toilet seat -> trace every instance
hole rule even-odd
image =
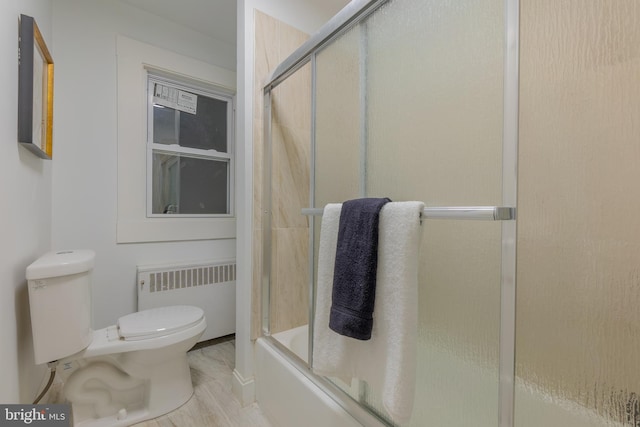
[[[134,341],[147,339],[164,336],[182,331],[190,328],[203,320],[204,314],[203,310],[197,307],[191,306],[170,306],[144,310],[126,315],[118,319],[117,325],[119,337],[127,341]]]
[[[81,358],[88,358],[100,356],[113,355],[134,351],[149,350],[160,350],[165,347],[202,334],[206,328],[206,321],[203,313],[201,317],[196,323],[183,324],[182,328],[175,324],[167,330],[153,333],[152,331],[147,335],[139,335],[137,339],[132,339],[121,337],[118,325],[115,324],[99,330],[94,330],[92,340],[88,347],[76,354],[68,357],[68,359],[73,360]],[[196,309],[193,313],[197,313]]]

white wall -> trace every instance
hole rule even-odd
[[[237,97],[237,138],[238,142],[237,183],[237,272],[236,351],[236,365],[234,373],[234,392],[244,404],[254,399],[253,376],[253,350],[251,338],[252,227],[251,229],[252,212],[253,118],[254,44],[254,10],[257,9],[309,34],[313,34],[327,21],[349,2],[345,0],[322,1],[318,0],[297,1],[293,0],[238,0],[237,27],[238,58],[237,67],[238,88]]]
[[[235,47],[223,43],[114,0],[56,0],[53,5],[53,40],[57,48],[54,55],[56,70],[54,118],[53,226],[52,239],[54,248],[92,248],[97,254],[93,286],[93,327],[98,328],[112,324],[121,316],[136,310],[135,268],[139,264],[188,261],[212,258],[231,258],[235,256],[235,239],[164,243],[116,244],[117,149],[116,66],[116,34],[120,34],[225,68],[235,68]]]
[[[98,254],[94,283],[94,328],[102,327],[113,322],[120,316],[135,310],[135,266],[139,264],[234,256],[235,240],[126,245],[115,244],[116,205],[116,166],[115,37],[118,33],[223,67],[231,69],[235,67],[235,48],[115,1],[56,0],[53,9],[51,0],[3,0],[0,4],[0,52],[5,60],[0,68],[0,84],[4,95],[0,103],[0,199],[3,207],[0,225],[0,365],[4,368],[0,385],[0,403],[29,402],[34,398],[44,372],[42,368],[34,369],[25,272],[26,265],[51,248],[93,248]],[[41,161],[16,144],[17,102],[17,33],[19,12],[35,16],[55,61],[54,161]],[[239,0],[239,10],[248,11],[239,17],[238,65],[248,72],[238,77],[239,84],[248,84],[247,91],[241,90],[250,98],[240,102],[250,106],[253,75],[253,10],[256,4],[265,12],[309,33],[313,32],[340,8],[334,4],[317,2],[320,6],[289,0],[258,1]],[[239,351],[243,369],[252,377],[252,352],[249,347],[250,283],[251,272],[250,253],[251,236],[241,229],[250,229],[250,216],[241,211],[250,212],[251,176],[251,153],[244,150],[244,141],[251,141],[251,116],[239,117],[239,183],[238,212],[245,221],[238,227],[244,239],[240,262],[247,285],[239,287],[242,327],[240,345],[248,351]],[[248,34],[243,35],[246,21]]]
[[[44,366],[35,368],[34,363],[25,268],[50,247],[51,238],[52,162],[41,160],[17,144],[18,18],[21,13],[34,17],[51,52],[55,56],[51,34],[51,0],[2,0],[0,4],[0,55],[3,59],[0,69],[0,136],[0,364],[2,370],[0,385],[0,403],[31,403],[36,396],[44,373]]]

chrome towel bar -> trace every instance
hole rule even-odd
[[[508,220],[514,220],[516,216],[516,207],[486,206],[457,206],[455,207],[425,207],[422,213],[422,218],[433,219],[464,220],[489,220],[493,221]],[[321,216],[323,212],[323,208],[303,208],[301,211],[302,215],[306,215]]]

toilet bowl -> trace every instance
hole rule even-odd
[[[186,353],[195,344],[206,328],[204,314],[200,308],[188,306],[172,306],[147,310],[127,315],[119,319],[117,324],[93,332],[93,340],[87,348],[76,354],[61,360],[64,396],[72,405],[75,426],[126,426],[165,414],[177,408],[189,400],[194,393]],[[158,326],[152,326],[156,319]]]
[[[57,370],[63,382],[63,394],[72,406],[74,427],[127,426],[165,414],[184,404],[194,394],[186,353],[197,341],[207,327],[204,313],[200,308],[189,306],[173,306],[156,308],[129,314],[120,318],[115,325],[93,331],[90,327],[90,277],[95,255],[92,251],[63,251],[46,254],[27,268],[35,356],[36,364],[57,361]]]

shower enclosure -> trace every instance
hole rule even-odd
[[[559,286],[558,277],[571,281],[560,260],[555,263],[542,255],[554,245],[567,248],[568,240],[554,238],[541,243],[535,235],[547,233],[526,214],[522,225],[520,204],[516,222],[516,194],[518,174],[519,97],[533,92],[520,87],[519,61],[534,61],[535,54],[520,55],[520,6],[518,0],[354,0],[272,72],[264,87],[264,152],[262,202],[262,334],[290,357],[292,362],[363,424],[399,425],[383,409],[379,396],[365,381],[318,377],[311,373],[316,268],[322,206],[360,197],[388,197],[395,201],[420,200],[426,204],[420,259],[417,387],[412,420],[403,426],[439,426],[640,425],[639,379],[636,373],[627,378],[609,364],[599,373],[587,361],[573,373],[554,372],[554,365],[564,363],[548,359],[540,349],[556,355],[577,355],[582,342],[557,353],[537,337],[544,332],[531,324],[566,321],[561,313],[543,313],[548,303],[535,294],[536,274]],[[620,355],[640,350],[640,315],[625,308],[622,321],[605,321],[607,327],[621,326],[627,330],[611,340],[619,353],[608,355],[628,366],[631,357]],[[550,199],[536,193],[539,180],[527,169],[519,185],[530,198],[523,202],[533,212]],[[524,292],[534,300],[535,315],[528,300],[516,299],[516,261],[526,274],[517,273],[518,282],[535,283]],[[542,0],[526,11],[536,25],[541,9],[553,17],[551,0]],[[639,294],[626,278],[625,294],[640,304]],[[636,277],[638,268],[621,261],[622,275]],[[518,323],[523,332],[516,336],[516,305],[530,324]],[[592,354],[597,358],[609,342],[599,337]],[[536,72],[526,84],[545,86]],[[527,252],[527,258],[516,256],[516,244]],[[584,297],[592,308],[598,301],[593,295]],[[516,338],[524,353],[516,360]],[[558,296],[558,304],[571,304],[575,301]],[[526,232],[523,240],[516,233],[516,224]],[[547,271],[536,271],[537,260],[541,260]],[[613,372],[615,378],[604,380],[597,376]],[[554,251],[557,261],[567,253]],[[544,35],[530,38],[544,43]],[[564,327],[569,342],[572,329]],[[564,169],[555,178],[562,183]],[[566,259],[578,265],[573,254]],[[573,284],[577,296],[581,285]]]
[[[272,202],[264,223],[265,304],[263,309],[265,333],[278,337],[279,332],[308,324],[307,363],[311,366],[315,272],[321,208],[326,204],[361,197],[389,197],[393,200],[422,200],[426,205],[419,279],[419,319],[416,406],[411,425],[474,425],[481,426],[510,425],[513,396],[514,253],[515,139],[512,129],[518,95],[505,89],[505,85],[517,86],[515,67],[507,77],[505,66],[514,67],[518,51],[505,49],[505,22],[503,1],[483,0],[460,5],[449,2],[399,1],[353,2],[325,28],[326,38],[312,47],[313,39],[277,68],[265,89],[265,174],[264,199]],[[347,384],[336,378],[328,380],[385,422],[394,424],[379,402],[379,392],[358,379]],[[309,105],[292,105],[299,90],[310,90]],[[458,409],[451,411],[452,401]]]

